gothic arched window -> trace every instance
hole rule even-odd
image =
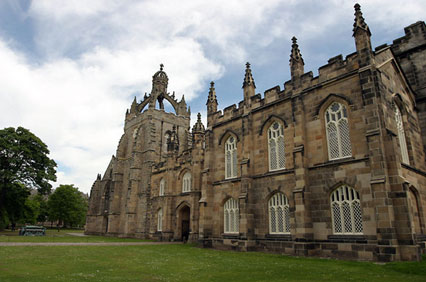
[[[225,203],[224,208],[224,233],[238,233],[239,231],[239,205],[238,201],[233,199],[234,198],[231,198]]]
[[[284,136],[284,132],[283,127],[279,122],[275,122],[268,128],[268,136],[269,168],[271,171],[285,168],[285,153]]]
[[[333,191],[330,198],[331,206],[332,217],[333,231],[334,234],[362,234],[363,230],[362,216],[360,200],[359,193],[352,188],[346,185],[343,185]]]
[[[332,160],[348,157],[352,155],[350,137],[349,132],[349,128],[347,111],[346,107],[342,104],[335,102],[334,101],[327,109],[325,113],[325,117],[327,137],[328,145],[329,159]]]
[[[402,158],[402,162],[406,164],[409,164],[409,160],[407,146],[405,136],[405,132],[404,130],[402,116],[398,106],[394,105],[395,121],[396,121],[398,137],[401,153]]]
[[[225,144],[225,179],[237,177],[237,150],[236,139],[233,135],[227,139],[227,140]]]
[[[158,213],[157,214],[157,231],[162,231],[163,216],[163,212],[162,209],[159,209]]]
[[[165,185],[165,181],[163,177],[160,181],[159,190],[159,196],[164,196]]]
[[[287,197],[282,193],[277,193],[270,199],[268,203],[269,217],[269,230],[270,234],[290,234],[290,216],[289,205]]]
[[[191,190],[191,174],[190,172],[186,172],[183,177],[182,186],[182,192],[190,192]]]

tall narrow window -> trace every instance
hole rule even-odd
[[[162,209],[160,209],[157,214],[157,231],[162,231],[163,216],[163,212]]]
[[[402,161],[404,163],[409,164],[409,160],[407,146],[406,142],[404,129],[403,124],[402,116],[398,106],[394,105],[394,110],[396,123],[397,127],[399,143],[401,151]]]
[[[190,172],[186,172],[183,177],[182,186],[182,192],[190,192],[191,190],[191,174]]]
[[[288,199],[285,195],[281,193],[277,193],[270,199],[268,203],[269,213],[269,228],[270,234],[290,234],[290,216]]]
[[[352,155],[350,138],[349,133],[349,127],[348,120],[347,111],[346,107],[342,104],[335,102],[328,107],[325,113],[326,128],[328,145],[329,159],[332,160],[348,157]]]
[[[284,134],[283,127],[279,122],[274,122],[268,130],[268,135],[269,157],[269,168],[271,171],[285,168],[285,159],[284,138]]]
[[[235,137],[231,136],[227,140],[225,144],[225,178],[232,178],[237,177],[237,148],[236,141]]]
[[[159,192],[159,196],[164,196],[165,185],[165,181],[163,177],[160,181]]]
[[[231,198],[225,203],[224,208],[224,233],[238,233],[239,231],[239,205],[238,201]]]
[[[342,185],[334,191],[331,195],[331,206],[332,218],[333,230],[334,234],[362,234],[363,230],[362,216],[360,200],[359,193],[352,188],[346,185]]]

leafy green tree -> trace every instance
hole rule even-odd
[[[25,128],[19,127],[16,129],[11,127],[0,130],[0,230],[9,220],[13,223],[20,219],[23,215],[26,198],[28,197],[30,188],[37,189],[40,194],[50,194],[51,186],[48,181],[56,181],[56,163],[48,157],[49,151],[46,145],[35,135]],[[24,194],[28,195],[23,201]]]
[[[7,216],[8,220],[11,224],[15,224],[18,222],[22,222],[25,216],[25,207],[26,209],[25,203],[27,199],[30,195],[30,189],[24,185],[20,183],[14,183],[8,186],[7,194],[5,194],[4,205],[3,209],[6,216]]]
[[[37,198],[36,200],[36,195],[32,195],[26,199],[25,201],[24,216],[22,221],[20,222],[25,223],[36,224],[38,220],[37,220],[40,213],[40,203]]]
[[[87,208],[87,200],[84,194],[71,184],[72,185],[60,185],[50,196],[48,200],[49,219],[53,221],[58,220],[59,224],[63,224],[65,226],[75,226],[84,225]]]
[[[37,193],[34,197],[34,201],[35,200],[38,202],[39,206],[39,211],[37,219],[37,222],[43,222],[47,221],[48,217],[48,209],[47,200],[47,196],[38,194]]]

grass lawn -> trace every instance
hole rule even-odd
[[[406,281],[426,281],[426,256],[423,262],[409,262],[382,264],[378,264],[366,262],[355,262],[313,258],[302,258],[262,253],[250,253],[223,251],[197,248],[190,245],[148,245],[146,246],[42,246],[20,247],[0,247],[0,281],[152,281],[279,281]]]
[[[95,236],[77,236],[67,234],[69,233],[83,233],[83,230],[61,229],[59,232],[55,229],[46,229],[46,236],[18,236],[19,231],[0,231],[0,242],[68,242],[72,243],[79,242],[90,242],[88,243],[97,242],[138,242],[149,241],[147,240],[140,239],[122,238],[111,237]]]

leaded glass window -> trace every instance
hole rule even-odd
[[[239,205],[238,201],[232,198],[231,198],[225,203],[224,208],[224,233],[238,233],[239,231]]]
[[[325,117],[327,137],[328,145],[329,159],[332,160],[348,157],[352,155],[350,138],[349,131],[349,127],[347,111],[346,107],[342,104],[335,102],[328,107],[325,113]]]
[[[163,214],[163,213],[162,209],[160,209],[157,214],[157,231],[162,231]]]
[[[363,227],[361,207],[359,193],[352,188],[346,185],[342,185],[334,191],[331,195],[331,210],[332,216],[333,234],[363,234]]]
[[[183,177],[182,186],[182,192],[190,192],[191,190],[191,174],[190,172],[186,172]]]
[[[160,181],[159,192],[159,196],[164,196],[165,185],[165,181],[163,177]]]
[[[268,130],[269,165],[269,168],[271,171],[285,168],[285,153],[284,136],[284,132],[283,127],[279,122],[274,122]]]
[[[404,130],[402,117],[401,113],[399,109],[396,105],[394,105],[394,109],[395,117],[397,128],[399,142],[401,153],[402,158],[402,162],[406,164],[409,164],[409,160],[407,146],[405,136],[405,132]]]
[[[270,234],[290,234],[290,220],[289,203],[287,197],[282,193],[277,193],[270,199],[268,203],[269,215],[269,230]]]
[[[236,138],[232,136],[227,139],[227,140],[225,144],[225,178],[232,178],[237,177],[237,151]]]

